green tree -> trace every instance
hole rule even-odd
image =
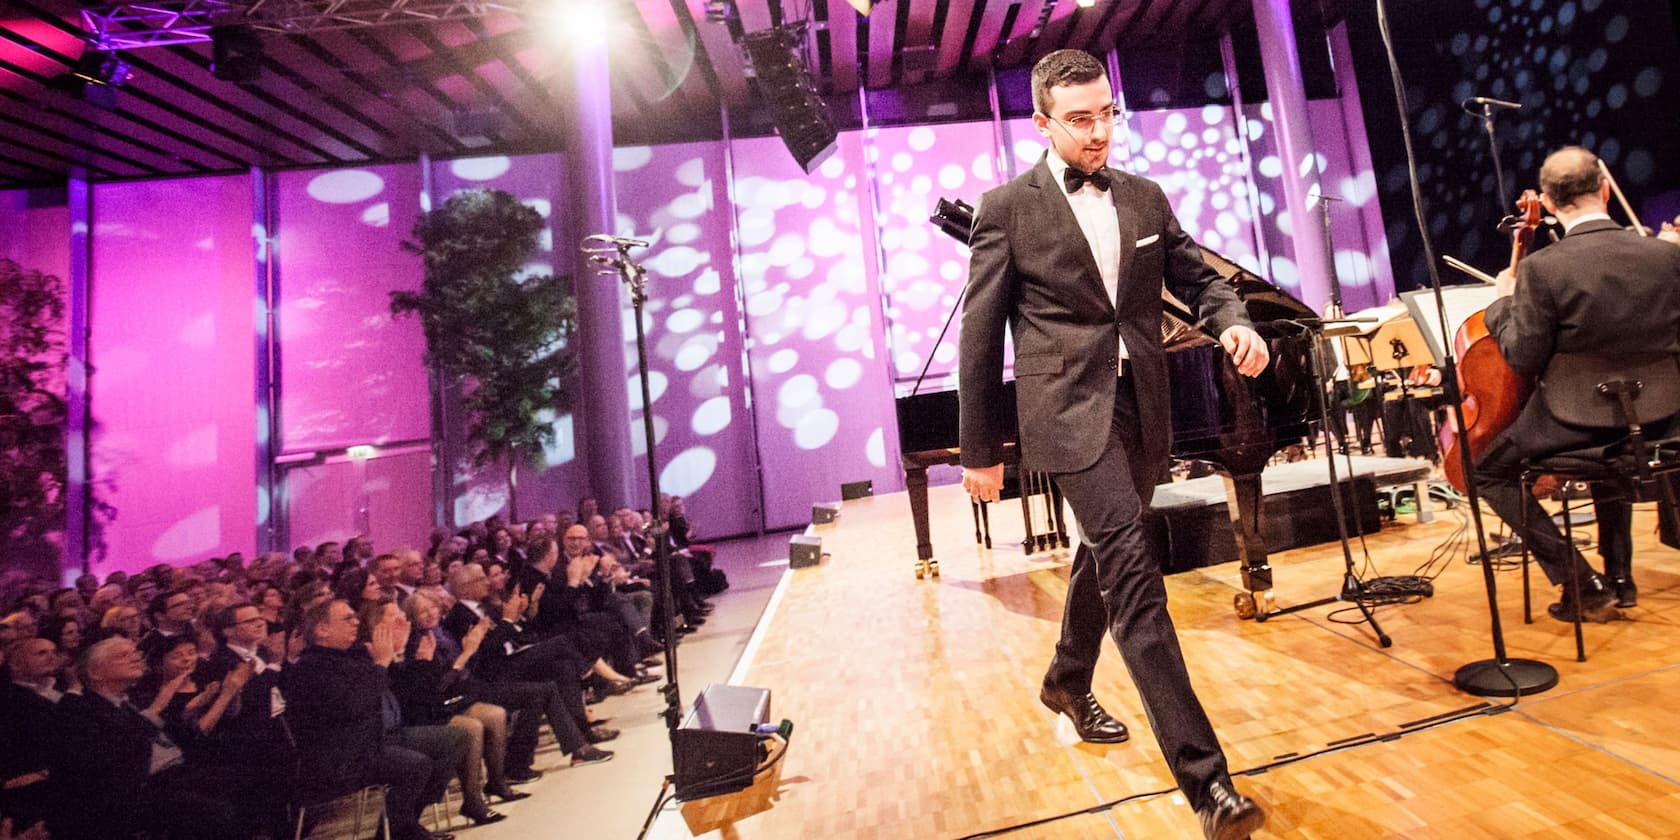
[[[424,329],[427,361],[447,384],[460,385],[473,464],[501,464],[508,472],[511,514],[517,518],[517,467],[533,463],[555,438],[554,417],[570,408],[569,386],[575,381],[576,359],[572,346],[576,328],[576,303],[565,278],[522,273],[538,246],[545,222],[539,213],[504,191],[478,189],[458,193],[419,219],[403,249],[423,258],[424,280],[422,292],[392,291],[392,310],[395,315],[419,314]]]
[[[12,260],[0,259],[0,552],[7,565],[56,578],[61,568],[66,513],[67,464],[65,379],[67,366],[64,286],[58,277],[24,269]],[[89,485],[89,545],[96,555],[103,556],[102,525],[114,510],[99,500]]]

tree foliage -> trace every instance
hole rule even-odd
[[[0,532],[5,560],[33,564],[56,573],[66,519],[65,487],[67,480],[65,373],[67,361],[63,285],[58,277],[24,269],[9,259],[0,259]]]
[[[423,257],[424,281],[422,292],[391,292],[393,314],[419,314],[425,332],[427,363],[463,386],[468,438],[475,464],[503,463],[509,466],[531,460],[555,439],[553,417],[570,408],[568,385],[575,380],[576,357],[572,347],[576,328],[575,302],[566,279],[523,271],[536,251],[545,223],[541,214],[504,191],[479,189],[458,193],[419,219],[403,249]]]

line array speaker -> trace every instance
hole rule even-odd
[[[785,145],[805,172],[810,173],[836,150],[836,131],[797,48],[801,37],[797,28],[782,26],[744,35],[744,42],[760,91],[765,98],[773,121]]]

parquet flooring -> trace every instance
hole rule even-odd
[[[1478,714],[1433,727],[1409,724],[1483,702],[1453,689],[1451,675],[1460,665],[1492,655],[1482,571],[1459,554],[1445,564],[1429,600],[1380,608],[1376,616],[1395,643],[1384,650],[1365,626],[1346,624],[1345,604],[1321,607],[1259,623],[1235,618],[1231,598],[1241,591],[1234,563],[1168,577],[1169,602],[1196,686],[1237,772],[1362,736],[1386,736],[1239,778],[1236,784],[1270,809],[1264,838],[1680,838],[1680,757],[1674,711],[1680,704],[1680,556],[1655,542],[1653,510],[1636,512],[1636,571],[1642,602],[1627,621],[1586,628],[1588,662],[1575,663],[1571,629],[1543,614],[1554,595],[1535,567],[1535,624],[1523,624],[1518,572],[1497,573],[1509,655],[1547,661],[1560,671],[1560,685],[1498,714]],[[743,794],[689,803],[665,819],[684,835],[735,838],[956,838],[1166,789],[1173,785],[1121,661],[1109,643],[1096,673],[1095,693],[1133,729],[1132,741],[1115,747],[1068,743],[1037,699],[1037,688],[1058,633],[1070,553],[1023,555],[1015,544],[1022,526],[1013,511],[993,516],[994,551],[973,547],[967,503],[954,486],[930,493],[940,578],[917,581],[912,574],[914,540],[905,497],[898,494],[845,503],[839,522],[822,530],[825,563],[796,573],[742,682],[772,689],[772,716],[796,722],[791,749],[774,774]],[[1169,792],[1009,834],[1013,838],[1195,838],[1201,834],[1181,797]],[[1376,574],[1411,574],[1460,526],[1455,514],[1443,511],[1434,524],[1392,523],[1366,540]],[[1341,581],[1341,551],[1333,544],[1273,555],[1280,607],[1335,594]]]

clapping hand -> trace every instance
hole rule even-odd
[[[520,619],[529,603],[529,599],[524,595],[521,586],[515,585],[514,589],[503,604],[503,620],[514,623]]]
[[[420,661],[431,661],[434,657],[436,649],[436,637],[430,633],[423,633],[418,640],[415,653],[415,658]]]
[[[462,641],[463,653],[469,657],[477,652],[493,625],[492,621],[487,615],[469,629]]]
[[[396,626],[393,621],[382,621],[372,629],[371,640],[368,644],[368,650],[375,663],[381,667],[389,666],[395,659],[397,647]]]

